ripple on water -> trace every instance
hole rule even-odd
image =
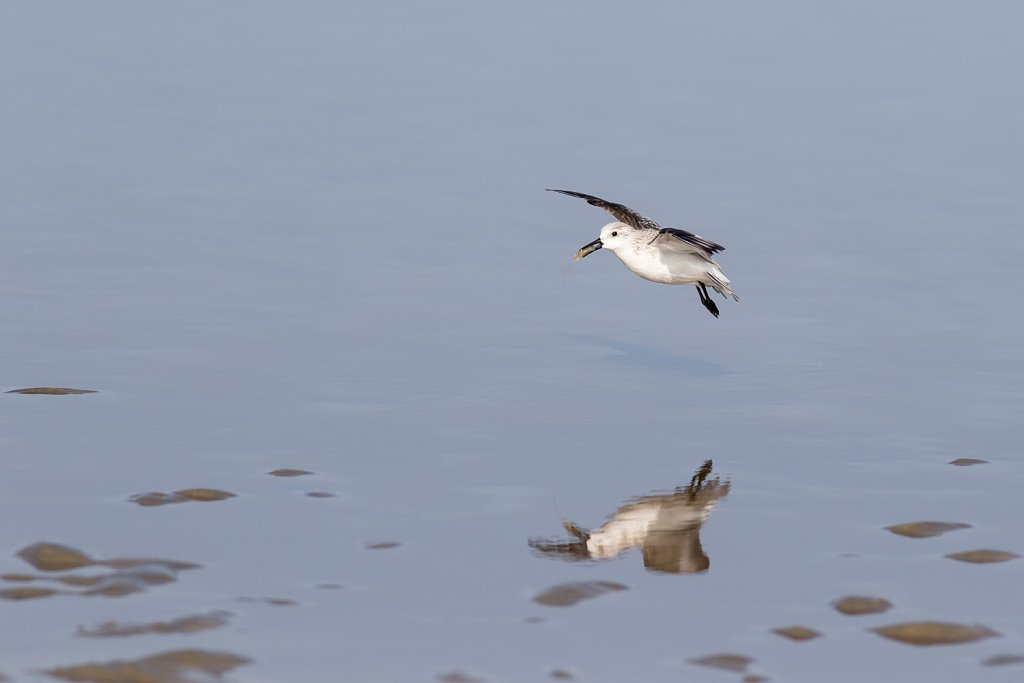
[[[978,564],[997,563],[1004,562],[1019,558],[1021,556],[1011,552],[988,549],[979,549],[948,554],[945,557],[960,561]]]
[[[856,616],[869,614],[884,613],[893,607],[892,603],[885,598],[862,596],[846,596],[833,602],[832,606],[841,613],[850,616]]]
[[[45,672],[52,677],[73,681],[97,683],[169,683],[194,680],[211,676],[218,679],[229,671],[251,661],[247,658],[229,653],[190,649],[167,652],[135,660],[116,660],[103,663],[91,663],[51,669]]]
[[[937,536],[953,531],[961,529],[971,528],[970,524],[955,522],[917,521],[919,522],[904,523],[886,527],[885,529],[895,534],[913,538],[925,538]]]
[[[942,622],[910,622],[877,628],[871,630],[887,638],[908,644],[922,646],[958,644],[972,642],[986,638],[1000,636],[997,632],[980,625],[970,625]]]
[[[595,598],[606,593],[627,590],[626,586],[621,584],[607,581],[596,581],[589,581],[573,582],[560,584],[547,589],[533,598],[534,602],[548,606],[566,607],[574,605],[582,601]]]

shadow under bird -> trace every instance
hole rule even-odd
[[[681,228],[664,228],[653,220],[623,205],[609,202],[594,196],[568,190],[548,189],[552,191],[586,200],[590,204],[605,210],[618,220],[607,224],[602,229],[599,238],[579,249],[572,260],[579,260],[604,247],[613,253],[633,272],[642,278],[658,283],[677,285],[695,285],[702,304],[716,319],[721,313],[707,291],[708,285],[723,296],[740,301],[713,255],[724,250],[723,246]]]

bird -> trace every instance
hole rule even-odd
[[[738,302],[739,298],[733,290],[730,282],[712,256],[724,250],[723,246],[680,228],[665,228],[653,220],[621,204],[610,202],[594,196],[569,190],[547,189],[551,191],[586,200],[590,204],[606,211],[618,220],[607,224],[603,227],[598,238],[580,248],[572,259],[577,261],[600,249],[607,249],[616,255],[628,269],[643,279],[658,283],[677,285],[694,285],[697,289],[701,304],[717,319],[721,313],[706,288],[711,287],[724,297],[731,297]]]

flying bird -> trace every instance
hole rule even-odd
[[[678,285],[695,285],[702,304],[716,319],[721,313],[707,291],[708,285],[724,296],[740,301],[713,255],[724,250],[723,246],[681,228],[664,228],[653,220],[623,205],[609,202],[594,196],[568,190],[548,189],[552,191],[586,200],[590,204],[605,210],[618,220],[607,224],[602,228],[599,238],[579,249],[572,260],[579,260],[604,247],[615,254],[627,268],[642,278],[658,283]]]

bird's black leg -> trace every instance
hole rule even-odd
[[[697,287],[701,303],[707,308],[711,314],[718,318],[720,313],[718,308],[707,292],[706,286],[702,283],[697,283],[696,287]]]

